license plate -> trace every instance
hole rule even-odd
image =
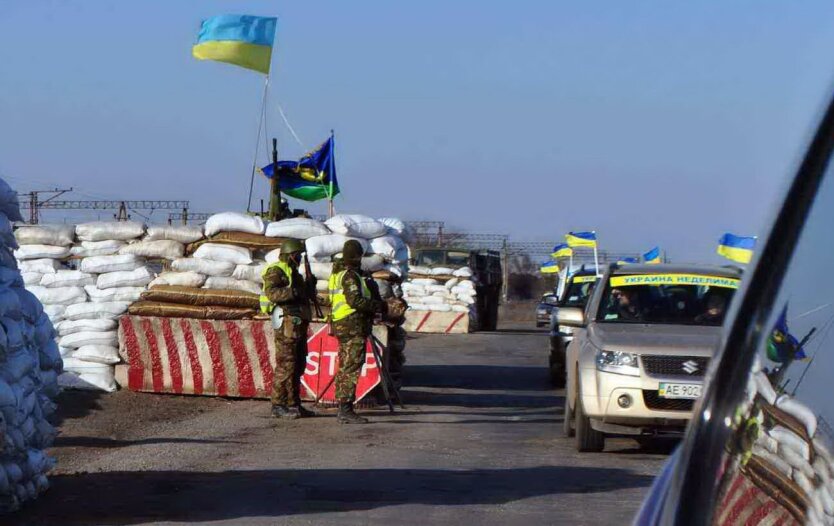
[[[670,399],[696,399],[700,398],[702,391],[702,385],[699,384],[660,383],[658,393],[659,397]]]

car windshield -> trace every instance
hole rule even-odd
[[[447,258],[446,264],[453,266],[467,266],[469,263],[469,254],[466,252],[449,251],[446,256]]]
[[[562,306],[565,307],[584,308],[592,292],[597,280],[595,276],[576,276],[571,280],[566,289],[563,297]]]
[[[727,308],[734,293],[738,286],[739,279],[697,274],[626,275],[610,276],[598,312],[597,321],[620,323],[678,324],[692,325],[720,326],[723,322]]]

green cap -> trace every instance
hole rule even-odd
[[[283,242],[280,248],[280,253],[287,255],[302,252],[305,250],[304,244],[300,240],[294,239],[288,239]]]

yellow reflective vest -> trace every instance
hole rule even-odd
[[[288,278],[290,288],[292,285],[292,270],[286,262],[278,261],[277,262],[267,265],[262,272],[261,277],[265,278],[267,272],[276,267],[281,269]],[[275,305],[268,297],[266,294],[266,283],[264,279],[264,283],[261,294],[259,298],[260,308],[261,312],[265,314],[271,314],[274,309]]]
[[[345,274],[349,271],[345,270],[335,274],[332,274],[329,280],[329,292],[331,304],[331,321],[338,321],[343,319],[357,311],[349,305],[347,301],[343,286],[343,281]],[[362,290],[362,295],[366,298],[371,299],[371,292],[364,280],[360,278]]]

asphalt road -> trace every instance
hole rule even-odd
[[[512,328],[490,334],[418,336],[408,341],[405,398],[407,408],[391,415],[383,411],[364,411],[374,422],[365,426],[338,426],[331,411],[313,419],[279,423],[268,417],[268,402],[151,395],[122,392],[110,395],[65,392],[62,399],[62,432],[52,452],[59,462],[48,493],[4,524],[247,524],[479,524],[628,524],[669,450],[644,450],[629,439],[609,440],[605,454],[577,454],[571,441],[561,437],[562,393],[550,389],[545,366],[547,341],[545,332]]]

